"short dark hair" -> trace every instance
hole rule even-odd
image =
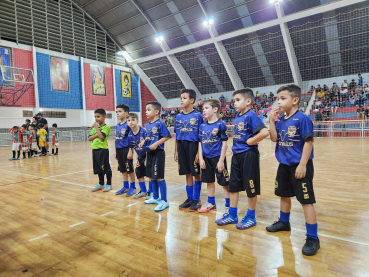
[[[218,108],[218,112],[220,112],[220,101],[217,99],[206,99],[208,100],[204,100],[203,105],[204,106],[205,104],[209,104],[212,108]]]
[[[13,129],[18,129],[18,126],[13,126]]]
[[[51,127],[53,127],[57,128],[58,127],[56,123],[55,123],[51,125],[53,126]]]
[[[43,123],[39,123],[38,126],[40,128],[44,127],[44,124]]]
[[[291,85],[285,85],[279,88],[277,92],[277,94],[282,91],[288,91],[291,97],[293,98],[297,97],[299,100],[298,104],[299,103],[301,99],[301,88],[298,86],[294,84],[289,84]]]
[[[246,88],[238,90],[237,90],[233,93],[233,97],[234,96],[238,94],[240,94],[246,99],[251,99],[251,103],[255,102],[254,101],[254,94],[251,88]]]
[[[185,88],[181,90],[180,93],[180,94],[187,93],[189,94],[189,98],[192,99],[194,99],[194,104],[196,100],[196,93],[193,89],[189,89]]]
[[[135,113],[129,113],[127,118],[131,118],[129,117],[134,118],[138,120],[139,119],[137,114]]]
[[[38,120],[37,116],[34,116],[33,119],[35,119],[37,121]]]
[[[120,108],[124,110],[124,112],[128,112],[129,114],[130,111],[129,106],[125,104],[120,104],[116,106],[116,109]]]
[[[161,111],[161,104],[157,101],[150,101],[146,103],[146,107],[148,105],[152,105],[154,109],[155,110],[159,110],[159,114]]]
[[[35,128],[37,126],[34,124],[30,124],[30,128],[31,127]]]
[[[106,111],[103,109],[97,109],[93,112],[95,113],[102,114],[100,115],[106,116]]]
[[[30,123],[31,122],[30,119],[26,119],[25,121]]]
[[[24,124],[23,123],[22,128],[26,128],[25,129],[28,127],[26,126],[28,125]]]

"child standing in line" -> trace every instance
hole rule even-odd
[[[38,149],[37,140],[37,134],[35,128],[35,124],[31,124],[29,128],[29,137],[30,147],[31,155],[32,157],[36,157],[38,156],[37,153]]]
[[[110,126],[105,123],[106,115],[106,111],[103,109],[98,109],[94,111],[95,122],[92,126],[93,128],[90,133],[88,140],[92,142],[91,146],[93,155],[93,166],[94,174],[97,174],[99,177],[99,183],[96,187],[92,189],[92,192],[95,192],[99,190],[103,190],[103,192],[109,192],[112,188],[112,182],[111,184],[112,176],[112,172],[109,160],[109,154],[108,139],[111,132]],[[107,179],[106,185],[105,186],[104,179],[105,174]]]
[[[237,229],[247,229],[257,224],[255,217],[255,212],[257,200],[257,195],[260,195],[260,157],[258,149],[258,143],[267,137],[269,134],[268,130],[261,120],[251,108],[254,100],[253,90],[246,88],[234,92],[233,95],[235,102],[235,108],[238,113],[235,120],[233,145],[232,149],[233,153],[229,185],[230,199],[230,203],[229,214],[225,214],[222,218],[216,220],[216,224],[220,225],[235,224]],[[238,224],[237,205],[238,207],[239,193],[242,191],[246,191],[248,199],[248,209],[245,217]]]
[[[145,141],[140,143],[140,147],[144,146],[145,148],[151,150],[147,153],[146,160],[146,176],[149,177],[152,182],[153,192],[153,197],[145,201],[145,204],[156,204],[157,206],[154,210],[158,212],[166,209],[169,207],[169,203],[167,199],[167,191],[166,182],[164,178],[165,166],[165,158],[164,143],[171,138],[170,132],[165,125],[160,119],[161,105],[158,101],[151,101],[146,103],[146,115],[150,122],[146,127],[147,135]],[[159,191],[160,189],[161,198],[159,198]]]
[[[13,157],[10,159],[8,160],[18,160],[20,159],[21,139],[21,131],[19,127],[17,126],[15,126],[8,131],[12,133],[12,147]],[[17,159],[16,156],[16,152],[17,154]]]
[[[57,124],[55,123],[51,126],[53,127],[53,131],[52,146],[52,155],[58,155],[59,138],[59,129],[57,129]],[[55,154],[54,152],[54,148],[56,148]]]
[[[223,187],[225,198],[226,213],[228,213],[229,205],[229,178],[226,160],[227,142],[228,138],[226,134],[227,127],[223,121],[217,118],[217,114],[220,109],[220,101],[217,99],[211,99],[203,101],[203,112],[206,122],[200,125],[199,132],[199,154],[200,166],[202,170],[201,181],[207,183],[208,203],[202,206],[198,211],[200,213],[204,213],[212,211],[216,211],[215,194],[215,175],[217,178],[218,184]]]
[[[22,145],[23,159],[26,159],[26,155],[28,152],[28,158],[30,158],[31,157],[30,152],[29,135],[28,127],[25,123],[23,126],[22,124]]]
[[[46,136],[47,132],[44,128],[44,124],[43,123],[39,123],[38,126],[37,136],[39,139],[39,145],[41,149],[41,153],[40,156],[45,156],[47,155],[46,144]]]
[[[296,197],[303,207],[306,224],[306,242],[302,249],[302,253],[308,256],[315,255],[320,247],[320,242],[318,236],[318,227],[315,209],[313,204],[316,203],[313,185],[314,168],[313,165],[313,124],[311,119],[306,115],[298,110],[299,102],[301,98],[301,88],[295,85],[282,86],[277,92],[278,98],[278,104],[280,111],[284,112],[283,116],[279,117],[276,124],[274,119],[278,117],[278,108],[273,109],[271,113],[270,130],[270,135],[271,141],[276,142],[275,156],[280,164],[279,165],[275,182],[275,195],[280,196],[280,216],[279,220],[266,227],[267,232],[291,231],[290,223],[291,197]]]

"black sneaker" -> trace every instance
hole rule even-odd
[[[194,212],[198,211],[199,208],[201,208],[201,202],[196,200],[193,200],[191,206],[189,208],[189,212]]]
[[[185,202],[179,205],[179,209],[186,209],[190,207],[192,203],[192,200],[187,199]]]
[[[307,256],[311,256],[315,255],[320,247],[320,243],[319,239],[314,239],[307,236],[305,244],[302,249],[302,254]]]
[[[269,232],[288,231],[292,230],[291,229],[290,223],[285,223],[280,220],[279,220],[266,227],[266,230]]]

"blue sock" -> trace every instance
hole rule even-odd
[[[158,199],[159,197],[159,189],[157,180],[152,180],[153,197],[154,199]]]
[[[187,193],[187,197],[189,200],[193,200],[193,196],[194,188],[193,186],[188,186],[187,184],[186,189]]]
[[[251,210],[249,208],[246,214],[246,216],[251,218],[255,219],[255,210]]]
[[[135,182],[131,182],[130,184],[130,188],[136,189]]]
[[[306,228],[307,232],[306,235],[311,238],[316,239],[318,239],[318,235],[317,233],[318,229],[318,225],[316,224],[312,224],[304,223],[306,224]]]
[[[152,181],[149,181],[149,190],[147,191],[152,192],[153,192],[152,183]]]
[[[237,215],[237,207],[233,208],[234,207],[230,207],[229,210],[229,214],[233,216],[234,217],[238,216]]]
[[[194,184],[194,198],[192,199],[199,201],[200,201],[200,197],[201,191],[202,182],[200,181],[195,181]]]
[[[158,183],[160,191],[161,199],[162,200],[163,200],[167,202],[167,191],[166,182],[167,181],[163,180],[159,182]]]
[[[290,213],[285,213],[281,211],[280,212],[280,220],[284,223],[288,223],[290,220]]]
[[[213,197],[208,196],[208,203],[213,204],[211,205],[215,205],[215,196]]]
[[[139,182],[139,184],[141,192],[145,192],[143,193],[147,192],[145,182]]]
[[[230,198],[225,198],[225,207],[230,207]]]
[[[123,181],[123,187],[125,188],[129,188],[129,182],[127,181]]]

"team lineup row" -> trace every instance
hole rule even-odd
[[[305,216],[307,235],[302,251],[303,255],[315,255],[320,247],[320,243],[317,233],[317,220],[314,206],[315,198],[313,187],[313,124],[310,118],[297,109],[301,96],[301,88],[295,85],[282,86],[277,92],[278,98],[278,108],[274,108],[270,114],[270,130],[268,130],[261,120],[250,108],[254,100],[253,90],[247,88],[233,92],[235,108],[237,112],[234,128],[233,151],[230,174],[228,173],[226,161],[227,143],[226,124],[217,118],[221,103],[216,99],[209,99],[203,102],[203,115],[193,109],[197,94],[192,89],[184,89],[180,92],[183,111],[176,118],[174,129],[176,136],[174,158],[178,165],[179,175],[186,175],[186,185],[187,198],[178,208],[204,213],[216,210],[215,193],[215,179],[224,190],[226,210],[223,217],[214,222],[219,225],[236,224],[237,229],[247,229],[257,224],[255,216],[257,197],[260,193],[260,162],[258,143],[269,135],[271,140],[276,143],[275,155],[279,163],[275,184],[275,194],[281,198],[280,219],[266,228],[268,232],[291,231],[290,223],[291,197],[295,196],[302,205]],[[165,167],[164,143],[171,138],[171,133],[160,119],[161,103],[154,101],[146,102],[146,116],[150,121],[145,129],[138,126],[138,118],[136,114],[130,113],[128,105],[122,104],[116,107],[117,118],[121,121],[116,125],[115,156],[118,161],[118,169],[123,175],[123,188],[116,192],[117,195],[125,194],[137,198],[146,197],[145,204],[156,204],[155,211],[159,212],[169,208],[166,182],[164,177]],[[98,108],[95,112],[95,122],[89,137],[93,154],[93,163],[94,173],[99,175],[99,183],[92,191],[109,191],[113,188],[111,182],[112,172],[109,161],[108,139],[111,129],[105,123],[106,111]],[[240,191],[246,191],[248,202],[247,213],[239,223],[237,210]],[[200,200],[202,182],[207,183],[208,203],[202,204]],[[134,171],[139,183],[140,191],[136,193]],[[146,188],[144,180],[145,176],[149,178],[149,189]],[[106,185],[103,179],[107,176]]]

